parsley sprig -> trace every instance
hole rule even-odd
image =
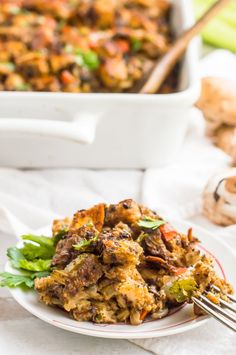
[[[37,277],[45,277],[49,275],[52,271],[51,266],[52,258],[55,252],[55,249],[58,242],[67,232],[66,230],[62,230],[53,237],[40,236],[32,235],[33,234],[24,235],[21,237],[24,242],[23,247],[11,247],[7,249],[7,255],[10,261],[12,267],[19,271],[21,274],[13,274],[8,272],[4,272],[0,274],[0,287],[12,287],[25,286],[29,288],[34,288],[34,279]]]
[[[71,45],[72,44],[67,44],[64,48],[64,49],[66,53],[74,54],[75,58],[75,61],[79,66],[84,67],[90,70],[95,70],[99,67],[100,63],[99,57],[97,53],[94,51],[90,49],[89,50],[85,50],[77,47],[77,48]]]
[[[143,219],[138,222],[138,226],[142,228],[148,229],[155,230],[166,223],[164,220],[159,219],[155,219],[148,216],[145,216]]]
[[[94,237],[88,240],[86,239],[81,240],[79,243],[73,246],[75,250],[80,251],[86,251],[88,247],[90,247],[92,243],[96,242],[98,239],[98,235],[97,233]]]

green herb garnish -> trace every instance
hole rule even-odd
[[[94,70],[98,68],[100,64],[98,56],[94,51],[87,51],[89,52],[85,52],[83,56],[84,64],[86,66],[91,70]]]
[[[50,270],[51,264],[51,258],[49,259],[45,259],[39,258],[39,255],[44,256],[46,255],[45,251],[43,248],[40,252],[40,248],[35,246],[35,245],[28,243],[24,247],[20,249],[16,247],[12,247],[7,249],[7,255],[11,262],[11,264],[14,268],[32,271],[46,271]]]
[[[137,243],[141,243],[143,240],[145,238],[149,235],[143,232],[141,232],[141,233],[137,239],[136,241]]]
[[[8,287],[13,288],[11,287],[25,286],[29,288],[33,288],[34,286],[34,280],[37,276],[37,278],[45,277],[49,275],[49,272],[43,272],[31,273],[23,275],[18,275],[12,274],[8,272],[2,272],[4,273],[0,273],[0,277],[3,279],[0,282],[0,287]]]
[[[94,70],[98,68],[100,64],[100,62],[97,53],[91,50],[85,51],[82,50],[77,48],[75,51],[76,63],[82,66],[86,67],[90,70]]]
[[[7,249],[7,255],[11,263],[12,267],[22,272],[22,274],[2,273],[0,276],[2,279],[0,282],[0,286],[15,287],[24,285],[31,288],[34,286],[34,279],[37,277],[44,277],[49,275],[51,271],[51,266],[52,258],[55,252],[55,246],[57,242],[58,238],[60,238],[64,235],[65,231],[61,231],[59,236],[57,235],[52,238],[44,236],[38,236],[30,234],[21,236],[24,242],[24,246],[20,248],[16,247],[12,247]]]
[[[16,247],[11,247],[7,249],[7,255],[11,262],[11,264],[14,268],[19,269],[20,267],[20,260],[24,260],[25,258],[21,251],[21,250]]]
[[[6,272],[4,272],[0,274],[0,276],[2,279],[0,282],[0,286],[3,287],[14,287],[26,285],[28,288],[33,288],[34,286],[34,281],[30,276],[24,275],[16,275]]]
[[[41,272],[42,271],[49,271],[51,268],[51,259],[43,260],[45,259],[38,259],[31,261],[25,260],[27,259],[23,259],[19,261],[20,269],[24,269],[24,270]]]
[[[174,281],[170,288],[169,287],[168,292],[177,302],[181,303],[191,298],[193,294],[194,290],[196,290],[196,283],[194,279],[192,278],[188,278],[190,279],[181,279]]]
[[[74,53],[75,55],[75,62],[79,65],[87,68],[90,70],[95,70],[99,67],[100,63],[97,53],[91,50],[86,50],[88,51],[83,50],[80,48],[73,48],[75,47],[70,44],[67,44],[64,48],[64,50],[65,52],[70,54]]]
[[[79,250],[77,251],[82,251],[86,250],[89,246],[91,246],[92,243],[97,241],[98,239],[98,234],[96,235],[92,238],[88,240],[86,239],[81,240],[78,244],[74,245],[73,244],[74,249]]]
[[[48,238],[50,237],[31,235],[27,235],[22,236],[23,241],[29,241],[34,243],[24,243],[24,247],[20,249],[21,253],[25,256],[26,259],[31,261],[38,258],[43,259],[48,259],[52,258],[55,252],[54,242],[53,238]]]
[[[141,49],[142,45],[142,41],[139,41],[141,40],[135,38],[131,38],[131,48],[133,52],[137,52]]]
[[[141,228],[152,229],[150,230],[155,230],[166,223],[165,221],[158,219],[157,220],[153,218],[146,216],[143,219],[138,222],[138,226],[140,226]]]

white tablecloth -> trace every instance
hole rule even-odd
[[[167,218],[172,216],[194,221],[218,232],[232,247],[236,249],[236,226],[229,227],[224,229],[214,226],[201,216],[201,193],[208,178],[215,172],[229,166],[230,160],[225,154],[213,146],[204,136],[204,122],[200,114],[193,110],[193,114],[190,118],[190,125],[184,146],[178,160],[173,165],[160,169],[151,169],[144,172],[135,170],[117,171],[77,170],[79,169],[61,170],[21,171],[0,168],[0,265],[1,269],[6,259],[5,252],[7,246],[14,244],[15,236],[48,225],[55,216],[72,215],[77,209],[84,208],[99,202],[104,201],[111,203],[127,198],[132,198],[151,207]],[[139,349],[127,341],[100,340],[74,334],[57,329],[42,322],[23,310],[10,298],[7,290],[0,290],[0,354],[64,354],[130,354],[134,351],[138,354],[147,354],[144,350]],[[233,333],[212,319],[207,325],[183,334],[158,339],[140,340],[135,340],[134,343],[158,355],[207,355],[235,354],[236,340]],[[232,63],[231,70],[236,60],[229,54],[221,51],[208,60],[207,66],[212,68],[211,63],[222,63],[223,57],[226,64]],[[201,71],[207,70],[204,64]]]

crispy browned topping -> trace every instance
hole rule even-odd
[[[78,211],[68,226],[68,219],[55,222],[53,226],[54,233],[59,233],[58,228],[67,226],[67,230],[57,244],[55,254],[53,258],[53,271],[50,276],[35,280],[35,287],[39,294],[42,301],[50,305],[57,305],[69,312],[77,321],[91,321],[99,323],[129,322],[133,324],[139,324],[144,321],[147,316],[157,319],[166,315],[169,309],[175,307],[177,303],[191,302],[191,296],[204,292],[212,283],[226,293],[232,292],[231,286],[216,275],[211,258],[201,254],[197,248],[197,240],[192,234],[191,230],[185,235],[178,232],[168,223],[149,209],[139,205],[134,201],[130,199],[111,205],[100,204],[86,210]]]
[[[169,24],[170,0],[25,0],[0,0],[0,90],[35,91],[92,92],[125,92],[132,89],[136,81],[140,79],[152,66],[153,62],[168,50],[171,42],[171,33]],[[169,92],[174,90],[175,80],[173,76],[163,87],[162,92]]]

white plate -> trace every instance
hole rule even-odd
[[[47,306],[39,301],[36,292],[32,291],[24,291],[20,289],[10,289],[11,293],[17,302],[27,310],[34,315],[48,323],[60,328],[73,332],[91,336],[110,338],[130,339],[141,338],[148,338],[165,336],[180,333],[197,327],[208,321],[208,316],[198,316],[194,315],[192,305],[185,305],[176,309],[168,316],[160,320],[146,322],[138,326],[126,325],[100,325],[87,322],[79,322],[70,318],[69,315],[61,310]],[[221,276],[226,278],[235,288],[236,273],[235,264],[236,256],[232,250],[223,242],[200,227],[194,226],[194,233],[201,241],[204,246],[203,249],[214,256],[217,273]],[[179,231],[184,232],[190,227],[189,223],[177,221],[172,221],[172,223]],[[14,272],[9,263],[6,263],[6,271]],[[48,233],[49,229],[43,231]]]

